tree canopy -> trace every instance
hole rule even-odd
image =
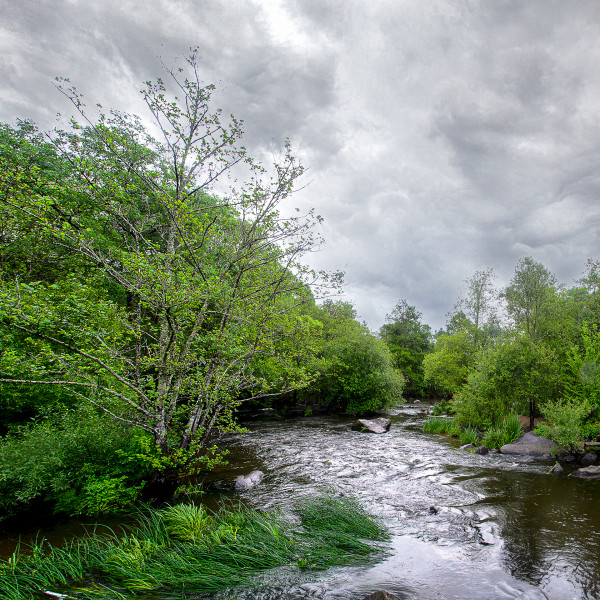
[[[178,94],[170,97],[165,81],[148,82],[142,93],[161,139],[155,140],[137,117],[114,111],[89,120],[82,97],[64,81],[58,85],[81,114],[68,130],[57,130],[42,138],[31,124],[2,128],[1,233],[0,334],[7,342],[0,357],[1,381],[6,385],[56,386],[151,435],[166,466],[162,475],[176,477],[185,466],[204,457],[213,433],[235,428],[231,413],[242,400],[304,385],[307,375],[284,353],[275,354],[275,344],[312,324],[294,310],[313,298],[307,284],[316,282],[316,275],[303,267],[299,259],[317,243],[312,229],[319,217],[280,211],[303,171],[288,142],[270,177],[266,168],[253,161],[240,143],[243,124],[232,117],[225,123],[219,110],[212,109],[211,97],[215,86],[200,83],[196,55],[188,57],[186,72],[167,70],[168,83]],[[285,381],[264,377],[254,363],[264,356],[286,362]],[[223,193],[227,173],[245,167],[247,180]]]

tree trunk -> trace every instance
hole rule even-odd
[[[535,399],[530,399],[529,404],[529,427],[530,431],[533,431],[535,426],[536,403]]]
[[[157,504],[162,504],[172,500],[180,481],[180,475],[178,470],[174,469],[170,469],[156,473],[144,486],[142,494],[145,499]]]

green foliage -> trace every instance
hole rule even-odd
[[[584,422],[591,412],[591,408],[588,402],[575,399],[570,399],[562,401],[547,402],[542,408],[542,413],[547,423],[540,423],[535,430],[538,435],[555,441],[561,448],[574,453],[578,452],[587,432]]]
[[[557,288],[557,283],[555,278],[542,264],[535,261],[530,257],[520,259],[515,269],[515,274],[509,285],[504,291],[509,315],[513,318],[517,327],[522,330],[533,340],[538,339],[544,332],[548,320],[552,314],[552,307]]]
[[[150,472],[146,464],[135,456],[141,451],[144,434],[139,431],[124,429],[111,419],[83,406],[76,410],[70,410],[61,415],[47,418],[5,438],[0,443],[0,513],[4,519],[35,506],[45,505],[56,513],[93,516],[123,509],[139,498],[144,480]]]
[[[532,347],[527,339],[521,336],[505,336],[478,353],[475,367],[469,376],[467,384],[453,397],[452,404],[458,421],[464,426],[472,426],[485,430],[501,424],[504,418],[513,412],[523,413],[529,409],[531,402],[535,405],[548,401],[557,395],[561,389],[560,367],[553,349],[540,343]]]
[[[314,246],[313,226],[321,220],[312,212],[286,218],[278,211],[304,170],[286,143],[281,160],[270,172],[250,158],[241,143],[241,123],[232,117],[225,123],[210,104],[214,86],[201,83],[194,51],[182,70],[166,70],[180,97],[170,99],[164,81],[147,82],[142,94],[161,135],[160,143],[153,139],[137,117],[111,110],[93,122],[85,116],[85,104],[77,91],[62,80],[58,85],[89,125],[83,126],[73,119],[70,130],[56,130],[42,138],[30,124],[0,130],[0,339],[3,343],[0,359],[0,380],[4,386],[16,386],[13,398],[25,388],[62,388],[71,404],[74,398],[92,403],[117,419],[148,433],[175,476],[205,457],[215,435],[237,430],[233,412],[242,401],[304,386],[308,379],[303,365],[295,359],[291,337],[305,338],[314,323],[298,317],[298,306],[313,300],[308,285],[324,279],[299,264],[300,257]],[[246,169],[246,182],[217,198],[211,192],[232,168]],[[43,400],[48,406],[67,401],[59,396]],[[26,407],[15,403],[13,414]],[[117,494],[117,486],[106,494]]]
[[[424,373],[424,379],[436,388],[439,392],[454,394],[467,380],[469,372],[475,362],[476,347],[471,333],[467,328],[463,328],[451,334],[440,334],[437,338],[433,352],[425,356],[423,361]]]
[[[434,416],[429,418],[424,422],[423,426],[423,430],[425,433],[436,434],[446,434],[450,432],[452,428],[453,424],[453,419],[445,417]]]
[[[452,410],[451,406],[447,399],[443,398],[437,403],[436,403],[432,410],[432,416],[446,415],[451,414]]]
[[[429,326],[421,323],[422,314],[413,306],[408,305],[407,300],[400,300],[390,315],[386,315],[386,323],[380,328],[380,336],[387,344],[394,359],[394,366],[402,373],[406,380],[404,393],[408,395],[424,396],[426,390],[423,373],[423,359],[427,353],[431,351],[432,346],[431,331]]]
[[[472,444],[476,445],[479,443],[480,435],[478,430],[471,427],[467,427],[460,430],[459,437],[462,444]]]
[[[505,445],[513,442],[522,436],[522,428],[519,417],[516,412],[504,418],[501,424],[489,428],[484,434],[481,440],[481,444],[489,448],[500,448]]]
[[[565,387],[567,396],[589,404],[596,420],[600,419],[600,332],[597,325],[584,325],[582,329],[579,344],[571,348],[566,357],[566,364],[567,370]]]
[[[328,301],[321,306],[313,308],[313,314],[321,323],[320,336],[316,339],[312,355],[307,365],[308,372],[314,374],[315,380],[297,395],[299,399],[306,402],[319,404],[337,412],[356,415],[379,411],[401,400],[403,381],[402,375],[393,367],[392,357],[386,344],[371,334],[365,326],[357,323],[354,309],[348,303]]]
[[[378,550],[372,542],[387,539],[386,531],[353,500],[327,497],[302,501],[298,508],[302,528],[279,512],[270,513],[244,508],[223,508],[216,513],[209,513],[203,509],[174,507],[159,511],[149,511],[141,515],[129,533],[119,535],[109,530],[92,533],[61,548],[40,544],[34,545],[28,553],[17,552],[6,562],[0,563],[0,595],[8,600],[29,600],[46,590],[58,591],[84,599],[103,597],[135,597],[143,593],[162,597],[188,594],[213,593],[219,590],[250,583],[259,572],[279,566],[296,564],[299,569],[323,569],[331,565],[347,563],[356,557],[370,554]],[[216,534],[228,530],[228,535]]]

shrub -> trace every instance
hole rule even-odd
[[[432,414],[435,416],[443,415],[447,415],[451,413],[452,409],[450,404],[447,399],[443,398],[433,407]]]
[[[587,401],[571,399],[566,401],[548,402],[540,409],[547,422],[538,424],[535,432],[539,435],[554,441],[562,448],[570,452],[577,452],[586,435],[586,427],[584,423],[585,418],[590,414],[591,408]]]
[[[8,436],[0,441],[0,520],[30,509],[33,503],[45,505],[49,510],[58,513],[93,516],[119,510],[129,505],[139,497],[144,479],[149,473],[149,469],[140,456],[142,433],[133,429],[129,429],[85,406],[39,422]]]

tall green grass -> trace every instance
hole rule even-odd
[[[423,430],[425,433],[438,434],[450,434],[454,429],[454,420],[450,418],[438,416],[433,416],[426,420],[423,425]]]
[[[137,522],[128,532],[116,532],[107,528],[91,532],[85,537],[59,548],[41,542],[24,549],[18,549],[10,559],[0,564],[0,598],[7,600],[33,600],[46,590],[63,593],[80,599],[163,598],[185,598],[186,593],[212,592],[249,583],[259,572],[279,566],[292,565],[299,569],[323,569],[335,564],[344,564],[358,556],[364,556],[379,550],[375,542],[387,539],[386,530],[354,501],[346,498],[322,497],[302,501],[297,505],[296,516],[287,516],[280,512],[264,512],[245,507],[223,507],[214,513],[197,506],[181,505],[161,510],[148,510],[138,515]]]
[[[503,419],[502,423],[495,427],[490,428],[485,432],[481,442],[484,445],[490,448],[500,448],[504,445],[509,444],[521,437],[522,433],[522,428],[519,417],[515,414],[511,414]]]

